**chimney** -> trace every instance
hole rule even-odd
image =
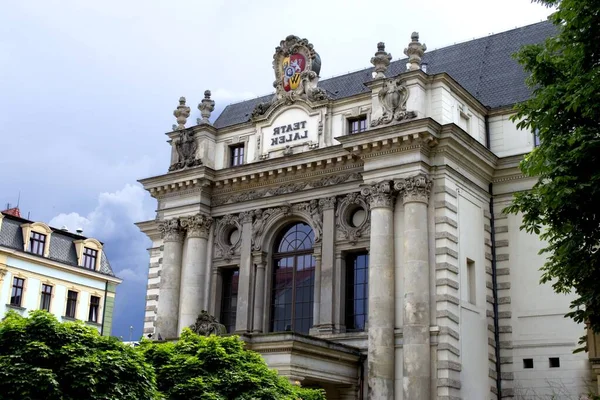
[[[21,217],[20,211],[18,207],[10,207],[10,204],[7,204],[7,209],[1,212],[8,215],[10,215],[21,218],[19,217]]]

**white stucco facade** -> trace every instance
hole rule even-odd
[[[533,148],[533,135],[518,130],[510,118],[513,110],[507,105],[489,107],[446,72],[422,72],[418,38],[409,47],[410,70],[392,74],[383,60],[373,63],[386,77],[360,81],[362,89],[342,97],[334,95],[341,79],[321,82],[305,74],[307,81],[293,95],[279,87],[266,105],[232,105],[213,124],[204,123],[168,133],[172,147],[171,172],[140,181],[158,202],[156,219],[137,224],[152,241],[144,333],[164,339],[173,338],[189,323],[190,311],[206,310],[227,325],[282,374],[301,384],[325,388],[329,399],[488,399],[505,398],[551,395],[554,383],[573,397],[585,392],[591,377],[586,354],[571,354],[585,329],[562,317],[568,310],[570,298],[554,294],[550,286],[539,286],[540,239],[519,231],[519,217],[502,213],[515,191],[527,190],[534,182],[521,176],[517,162]],[[310,230],[311,246],[282,250],[289,229]],[[280,301],[290,295],[292,316],[279,317]],[[243,146],[243,163],[235,166],[235,149]],[[360,260],[368,260],[368,280],[361,275]],[[310,257],[310,268],[298,267],[301,257]],[[282,50],[299,38],[282,40]],[[201,111],[211,112],[208,96]],[[310,293],[309,299],[298,300],[299,293]],[[365,313],[366,323],[353,325]],[[379,61],[388,53],[378,49]],[[236,302],[230,308],[233,289]]]

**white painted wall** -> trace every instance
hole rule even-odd
[[[537,254],[543,245],[536,236],[520,231],[521,216],[508,215],[509,255],[510,261],[512,320],[513,332],[515,387],[523,394],[549,395],[560,390],[563,397],[557,398],[566,398],[565,390],[572,395],[586,392],[590,379],[590,368],[586,353],[573,354],[579,337],[584,334],[584,327],[564,318],[564,314],[569,311],[569,304],[573,296],[555,294],[550,284],[539,284],[541,274],[539,270],[545,259]],[[560,368],[549,368],[549,357],[560,357]],[[534,358],[534,369],[524,369],[523,358]]]
[[[488,374],[488,345],[486,304],[486,282],[484,240],[484,227],[482,203],[464,191],[460,189],[458,199],[459,250],[460,306],[460,338],[462,371],[461,372],[461,391],[464,399],[486,399],[489,393]],[[475,273],[475,304],[469,303],[468,289],[469,285],[467,271],[467,258],[474,261]]]
[[[526,153],[533,149],[533,133],[517,129],[516,123],[513,123],[510,119],[511,114],[506,115],[500,115],[491,117],[488,119],[490,135],[490,148],[497,156],[502,157]]]

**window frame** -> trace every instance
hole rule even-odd
[[[65,312],[65,317],[73,319],[76,319],[77,308],[77,304],[79,296],[79,292],[78,292],[74,290],[67,290],[67,296]],[[72,306],[73,310],[72,315],[69,313],[71,302],[73,302]],[[74,298],[71,298],[70,296],[71,292],[75,294]]]
[[[97,323],[99,323],[100,319],[100,310],[101,298],[100,296],[90,295],[90,299],[88,313],[88,322]],[[95,309],[95,319],[92,319],[92,311],[94,307]],[[97,299],[97,303],[93,303],[93,299]]]
[[[368,324],[368,304],[369,282],[369,271],[370,257],[369,250],[364,250],[346,253],[344,260],[345,264],[344,299],[344,322],[347,332],[361,332],[366,331]],[[365,271],[365,277],[363,282],[359,283],[356,282],[356,276],[359,269]],[[359,299],[356,295],[356,289],[358,285],[365,285],[363,297]],[[363,313],[356,313],[356,301],[364,301]],[[366,257],[366,265],[360,268],[356,268],[356,263],[360,257]],[[356,316],[361,316],[364,318],[362,327],[357,327],[356,322]],[[353,293],[350,293],[350,286],[353,290]]]
[[[270,292],[269,319],[268,332],[294,332],[304,334],[308,334],[313,327],[314,319],[314,292],[315,280],[316,260],[314,256],[314,232],[310,224],[303,221],[294,221],[282,227],[274,242],[271,260],[270,283]],[[276,323],[282,320],[275,318],[275,296],[277,295],[276,288],[277,281],[276,276],[278,268],[278,261],[293,258],[291,286],[288,290],[291,290],[289,328],[281,330],[275,328]],[[298,317],[297,303],[298,283],[299,257],[309,256],[313,266],[304,266],[303,270],[312,269],[312,273],[310,277],[312,287],[309,291],[312,293],[309,301],[308,316],[302,315],[301,319],[309,319],[309,331],[297,330],[296,321]],[[294,227],[299,225],[306,225],[309,230],[307,236],[311,241],[311,247],[294,251],[282,252],[278,251],[283,241]],[[308,301],[301,301],[302,305]],[[288,319],[284,318],[284,324]]]
[[[227,333],[234,333],[236,329],[237,313],[237,303],[239,291],[239,268],[223,268],[221,271],[221,287],[220,318],[219,322],[225,326],[227,330]],[[237,274],[237,282],[234,294],[234,279]],[[234,296],[236,300],[234,305],[231,303]]]
[[[348,135],[352,135],[357,134],[364,132],[368,129],[368,122],[366,113],[358,116],[347,118],[347,131]],[[353,127],[356,122],[358,124],[357,129],[358,130],[354,130]],[[361,123],[364,122],[364,128],[363,126],[361,130]]]
[[[42,283],[40,294],[41,294],[40,301],[40,310],[44,310],[50,312],[50,309],[52,301],[52,297],[53,285],[48,284],[46,283]],[[43,306],[47,298],[47,308]],[[49,288],[49,291],[45,291],[46,288]]]
[[[91,270],[96,270],[97,263],[99,251],[97,249],[93,249],[89,247],[85,247],[83,248],[82,259],[82,267]],[[91,267],[87,265],[91,263],[93,267]]]
[[[33,230],[30,233],[28,248],[28,252],[35,255],[44,256],[45,251],[46,247],[47,235]],[[34,245],[36,246],[36,250],[34,252]]]
[[[24,294],[25,290],[25,284],[26,278],[21,277],[17,276],[13,276],[13,282],[11,288],[11,295],[9,305],[15,307],[22,307]],[[17,304],[13,299],[18,296],[19,300]],[[21,291],[17,296],[15,293],[15,289]],[[15,283],[20,280],[20,286]]]
[[[246,154],[245,142],[240,142],[233,144],[229,145],[229,167],[233,167],[240,166],[245,164],[245,152]],[[241,150],[241,154],[235,152],[238,150]]]

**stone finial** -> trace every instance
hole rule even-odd
[[[374,57],[372,57],[370,62],[375,66],[374,70],[376,74],[373,79],[385,78],[385,73],[387,69],[390,64],[392,58],[392,54],[385,52],[385,46],[384,42],[380,42],[376,45],[378,50],[375,54]]]
[[[186,101],[185,97],[180,97],[179,104],[172,114],[176,117],[177,125],[178,126],[174,126],[174,130],[180,130],[185,129],[185,124],[190,114],[190,108],[186,105]]]
[[[200,111],[202,118],[197,119],[197,125],[204,124],[210,124],[209,119],[211,115],[212,111],[214,111],[215,105],[215,101],[211,99],[211,91],[207,89],[204,93],[204,99],[198,104],[198,108]]]
[[[426,45],[419,42],[419,36],[418,32],[413,32],[410,39],[412,39],[407,48],[404,49],[404,54],[408,56],[409,70],[419,70],[421,65],[421,61],[424,53],[427,49]]]

